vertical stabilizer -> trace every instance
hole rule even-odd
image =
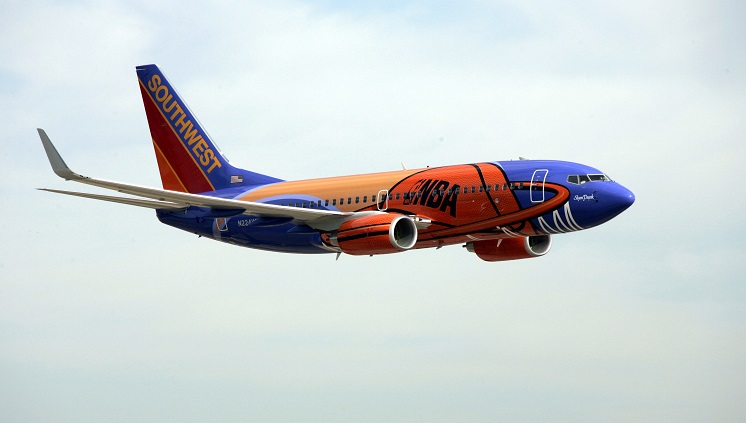
[[[234,167],[225,159],[207,133],[157,66],[152,64],[136,67],[138,79],[158,164],[164,189],[192,193],[199,193],[234,187],[268,184],[281,180]]]

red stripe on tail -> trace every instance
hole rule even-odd
[[[200,167],[157,106],[144,86],[140,82],[140,88],[151,134],[153,140],[162,181],[164,189],[193,193],[212,191],[215,189]]]

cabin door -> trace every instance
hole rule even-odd
[[[539,169],[534,171],[530,187],[530,196],[531,202],[535,203],[539,203],[545,200],[544,186],[548,171],[547,169]]]
[[[378,194],[378,198],[377,207],[379,211],[383,211],[387,210],[388,206],[388,190],[380,190]]]

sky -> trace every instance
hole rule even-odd
[[[0,248],[0,422],[258,421],[519,422],[740,422],[746,420],[746,260],[742,158],[746,156],[746,5],[735,1],[613,1],[601,3],[527,1],[280,1],[274,2],[10,1],[0,15],[1,216],[5,223]],[[636,203],[617,218],[591,230],[554,237],[552,252],[541,258],[502,263],[485,263],[459,246],[372,257],[287,255],[239,248],[204,239],[160,224],[151,210],[51,194],[34,188],[89,190],[54,176],[34,128],[44,127],[71,169],[86,175],[157,187],[160,183],[134,67],[157,62],[234,165],[288,180],[472,162],[528,158],[570,160],[599,168],[635,193]]]

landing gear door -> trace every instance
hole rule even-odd
[[[548,169],[539,169],[534,171],[530,187],[530,196],[531,202],[535,203],[539,203],[545,201],[544,185],[548,173]]]

